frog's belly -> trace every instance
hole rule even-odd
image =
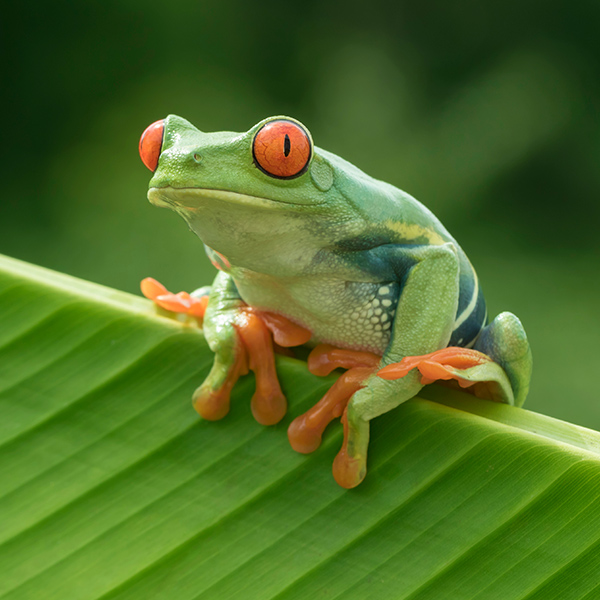
[[[399,293],[398,282],[378,283],[331,281],[284,282],[264,280],[260,281],[236,280],[239,293],[246,303],[260,310],[274,312],[282,315],[310,330],[313,335],[312,342],[328,343],[339,347],[369,351],[382,354],[389,343],[392,325]]]

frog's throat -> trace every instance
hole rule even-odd
[[[196,208],[206,205],[207,201],[214,200],[235,204],[274,210],[288,208],[292,206],[302,206],[299,204],[272,200],[225,190],[198,188],[176,188],[169,186],[163,187],[151,187],[148,192],[148,198],[151,203],[156,206],[174,209],[181,208]]]

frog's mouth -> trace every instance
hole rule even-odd
[[[226,190],[199,188],[175,188],[167,185],[166,187],[153,187],[148,190],[148,198],[151,203],[156,206],[174,209],[197,209],[207,205],[211,200],[255,208],[276,209],[300,205],[284,201],[277,201],[235,192]]]

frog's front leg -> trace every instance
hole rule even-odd
[[[212,288],[203,288],[190,295],[185,292],[173,295],[161,284],[150,278],[145,279],[141,284],[143,294],[166,310],[189,315],[202,322],[205,337],[215,356],[211,370],[204,382],[195,392],[193,398],[194,406],[201,416],[209,420],[219,420],[229,412],[231,390],[240,377],[252,369],[256,378],[256,389],[251,402],[251,410],[259,424],[270,425],[279,422],[287,411],[287,402],[281,390],[275,368],[273,341],[280,352],[286,348],[306,343],[311,336],[310,332],[279,315],[255,311],[241,300],[234,282],[228,274],[222,272],[217,275]]]
[[[142,292],[145,297],[155,302],[155,304],[170,312],[187,314],[197,319],[201,325],[208,302],[210,290],[210,286],[206,286],[198,289],[191,294],[185,292],[181,292],[174,294],[168,291],[163,285],[153,278],[148,277],[141,281],[140,287]]]
[[[220,272],[214,281],[205,314],[203,326],[205,337],[215,356],[211,371],[203,383],[195,392],[193,396],[194,408],[205,418],[211,420],[221,419],[228,413],[231,390],[240,376],[246,374],[249,369],[254,371],[256,378],[256,389],[251,402],[251,408],[254,416],[259,423],[269,426],[278,422],[284,417],[287,410],[287,401],[280,387],[275,368],[271,332],[261,317],[249,309],[241,299],[234,281],[228,274]]]

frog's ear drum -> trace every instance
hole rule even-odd
[[[139,146],[139,151],[142,161],[147,168],[153,172],[157,169],[162,146],[164,130],[164,120],[162,119],[153,123],[145,129],[140,139]]]
[[[312,150],[310,137],[304,128],[291,120],[279,119],[267,123],[256,133],[253,143],[253,155],[255,163],[263,172],[271,177],[282,179],[289,179],[297,177],[306,171],[311,157]]]

